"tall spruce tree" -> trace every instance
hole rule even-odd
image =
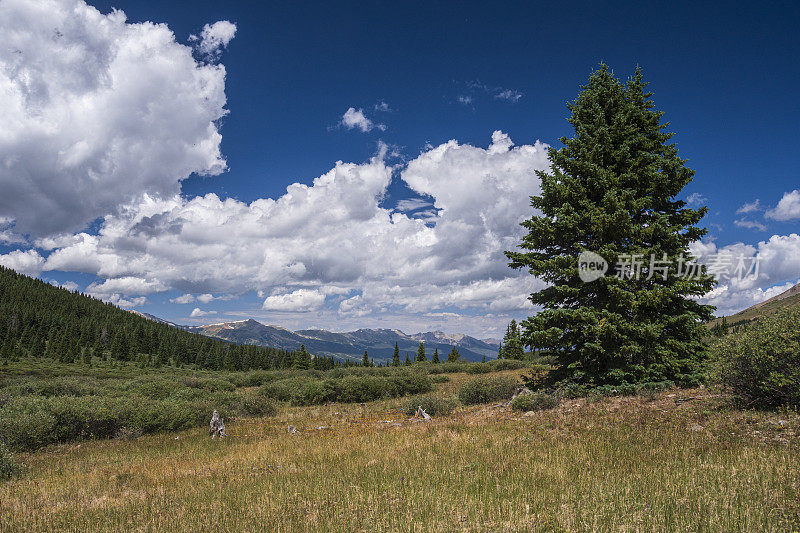
[[[416,359],[417,362],[422,362],[427,361],[427,359],[425,351],[425,347],[423,342],[420,342],[418,348]]]
[[[438,347],[435,347],[434,353],[431,360],[433,364],[434,363],[440,363],[440,360],[438,352]]]
[[[524,359],[524,349],[519,326],[513,318],[508,327],[503,340],[504,345],[503,350],[503,356],[508,359],[513,359],[520,360]]]
[[[398,343],[396,342],[395,344],[393,356],[392,361],[392,366],[396,367],[400,366],[400,360]]]
[[[370,365],[370,361],[368,355],[367,350],[364,350],[364,352],[362,360],[362,367],[369,367]]]
[[[602,64],[573,103],[568,104],[575,136],[560,139],[564,147],[549,150],[550,172],[537,172],[541,180],[541,195],[531,197],[531,206],[542,213],[521,223],[528,231],[519,248],[525,251],[506,252],[513,268],[527,268],[530,273],[549,283],[548,287],[531,295],[529,300],[545,309],[523,322],[523,342],[530,347],[548,349],[556,358],[559,370],[552,377],[589,385],[668,380],[693,383],[704,353],[702,322],[711,318],[713,308],[692,299],[712,289],[715,280],[702,269],[687,277],[684,269],[691,256],[687,245],[701,238],[707,230],[696,226],[708,208],[690,209],[677,196],[692,179],[694,172],[686,167],[662,120],[662,112],[655,110],[640,69],[624,84]],[[579,278],[578,257],[585,250],[601,255],[612,269],[639,258],[644,263],[637,275],[606,275],[587,283]],[[670,264],[667,273],[655,267]]]

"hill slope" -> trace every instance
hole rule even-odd
[[[733,326],[751,321],[761,316],[769,315],[783,308],[800,306],[800,282],[794,286],[780,294],[732,315],[725,317],[728,326]],[[721,317],[711,322],[712,326],[720,322],[723,318]]]
[[[448,335],[438,331],[409,335],[394,329],[360,329],[352,332],[338,333],[322,330],[302,330],[294,332],[277,326],[265,325],[252,319],[243,321],[231,322],[186,328],[191,331],[241,344],[253,344],[263,346],[270,346],[286,350],[297,350],[302,344],[313,354],[360,360],[365,349],[376,362],[390,361],[397,342],[403,360],[409,351],[414,358],[420,341],[425,343],[428,360],[432,355],[437,348],[443,360],[455,345],[464,360],[479,361],[485,356],[488,360],[497,356],[498,346],[462,334]]]
[[[229,343],[193,333],[151,316],[129,312],[78,292],[72,292],[15,272],[0,266],[0,361],[29,356],[36,358],[46,357],[64,362],[82,361],[89,364],[98,358],[137,362],[144,366],[159,366],[166,363],[182,365],[194,364],[201,368],[236,370],[254,368],[271,368],[291,365],[291,354],[282,350],[252,346],[233,346]]]

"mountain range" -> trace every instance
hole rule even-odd
[[[252,319],[242,321],[228,322],[198,326],[177,326],[192,332],[241,344],[252,344],[288,350],[296,350],[303,344],[311,354],[329,356],[360,361],[366,349],[370,358],[378,362],[384,362],[392,359],[395,343],[399,346],[401,360],[405,360],[406,352],[414,359],[420,342],[424,343],[428,360],[432,355],[437,348],[440,356],[443,360],[455,345],[463,360],[480,361],[484,356],[488,359],[496,358],[499,345],[481,340],[462,334],[446,334],[440,331],[410,334],[394,329],[360,329],[356,331],[340,333],[317,329],[293,331],[277,326],[264,324]],[[148,318],[169,324],[173,324],[153,316],[140,313]]]

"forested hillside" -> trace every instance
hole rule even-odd
[[[90,365],[96,359],[138,362],[144,366],[179,365],[195,365],[199,368],[237,370],[283,368],[293,366],[333,367],[333,360],[321,358],[313,361],[307,352],[293,352],[267,347],[237,345],[181,330],[137,315],[83,294],[59,288],[0,266],[0,360],[12,360],[27,356],[48,358],[62,362],[83,362]]]

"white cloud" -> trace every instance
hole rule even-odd
[[[10,268],[20,273],[32,276],[37,276],[41,274],[45,261],[36,250],[30,250],[24,251],[18,250],[14,250],[6,254],[0,254],[0,265]]]
[[[391,112],[393,111],[386,101],[382,101],[374,105],[374,110],[380,112]]]
[[[179,192],[179,182],[194,172],[213,175],[224,171],[227,165],[220,152],[221,137],[215,122],[225,115],[225,69],[220,65],[197,63],[189,46],[180,45],[167,25],[148,22],[129,24],[121,10],[105,14],[79,0],[3,0],[0,4],[0,91],[3,111],[0,144],[0,217],[16,220],[15,232],[42,235],[78,229],[97,217],[113,212],[117,205],[145,193],[167,195]],[[224,42],[225,33],[214,29],[212,33]]]
[[[321,292],[317,290],[307,289],[301,289],[285,294],[280,294],[267,297],[263,303],[262,308],[266,310],[277,311],[309,311],[318,309],[325,303],[325,295]]]
[[[315,179],[311,185],[294,184],[278,199],[260,199],[249,204],[211,194],[189,199],[178,196],[161,199],[149,196],[104,219],[97,235],[82,234],[40,242],[53,248],[45,264],[48,269],[88,272],[118,285],[108,285],[116,292],[126,282],[137,296],[153,289],[177,290],[187,294],[238,294],[262,290],[265,311],[287,313],[292,309],[313,309],[331,323],[358,313],[365,316],[443,311],[464,313],[513,312],[532,309],[525,299],[536,283],[527,273],[509,270],[503,251],[515,248],[524,231],[518,223],[531,214],[528,197],[541,191],[535,171],[548,168],[545,145],[540,143],[515,147],[507,135],[496,131],[487,149],[451,141],[425,150],[398,173],[384,161],[385,147],[370,161],[360,164],[338,162],[331,171]],[[436,206],[422,219],[381,205],[393,175]]]
[[[183,294],[183,295],[168,300],[172,303],[181,304],[189,304],[195,302],[195,297],[191,294]]]
[[[733,221],[736,226],[758,230],[762,231],[766,231],[767,227],[761,222],[743,219],[738,219]]]
[[[494,98],[508,101],[512,102],[516,102],[520,100],[524,95],[520,92],[515,90],[509,89],[501,90],[494,95]]]
[[[768,209],[764,217],[780,221],[785,221],[794,220],[800,218],[800,189],[785,193],[775,208],[769,210]]]
[[[201,310],[200,308],[194,308],[190,315],[190,317],[195,318],[218,314],[217,313],[217,312],[212,310],[210,311]]]
[[[234,37],[237,29],[236,25],[226,20],[214,22],[212,25],[206,24],[203,28],[200,37],[194,35],[190,36],[190,40],[199,42],[197,46],[200,53],[212,59],[217,59],[222,51]]]
[[[458,102],[464,105],[469,105],[473,102],[473,98],[471,96],[465,95],[459,95],[457,98]]]
[[[340,124],[346,128],[351,130],[356,128],[365,133],[370,131],[376,128],[382,131],[386,131],[386,126],[383,124],[377,124],[365,116],[363,110],[350,107],[342,116]]]
[[[409,212],[424,208],[429,208],[433,206],[433,203],[427,200],[420,198],[411,198],[407,199],[404,199],[397,202],[395,209],[402,212]]]
[[[699,193],[696,192],[689,195],[686,200],[686,204],[691,207],[697,207],[705,205],[709,201],[706,197]]]
[[[738,214],[744,214],[759,211],[761,208],[759,199],[757,199],[752,202],[747,202],[742,205],[736,212]]]
[[[719,248],[713,243],[693,243],[692,250],[695,255],[702,258],[710,258],[719,253],[729,253],[732,259],[731,270],[733,271],[740,257],[745,258],[747,267],[754,267],[749,275],[740,280],[722,277],[718,286],[701,300],[717,307],[717,313],[721,315],[729,315],[749,306],[762,301],[792,286],[800,276],[800,235],[794,233],[789,235],[773,235],[768,240],[759,242],[755,245],[737,243]],[[754,264],[751,259],[758,256],[758,262]],[[710,263],[708,259],[702,262]]]
[[[130,309],[139,306],[144,305],[147,301],[146,297],[125,298],[118,294],[114,294],[101,298],[105,301],[124,309]]]

